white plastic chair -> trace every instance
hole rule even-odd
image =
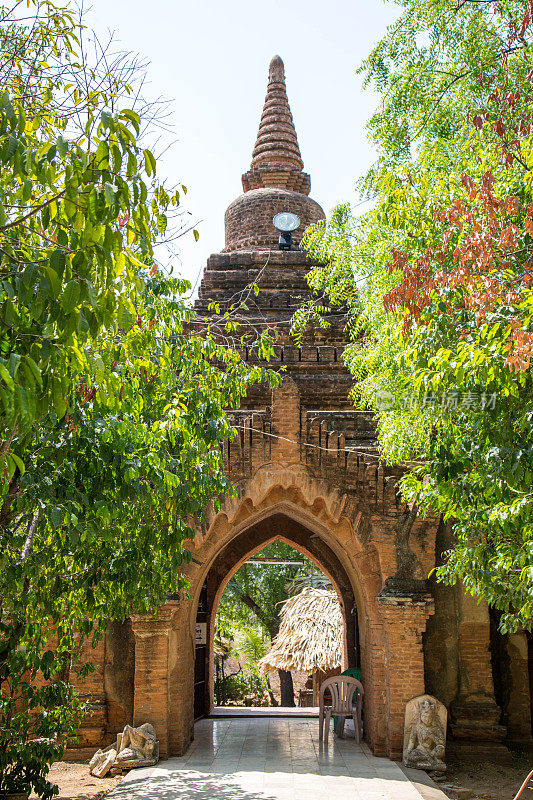
[[[319,702],[319,740],[322,741],[324,737],[324,721],[325,723],[325,745],[328,741],[331,717],[339,717],[338,736],[342,739],[345,719],[350,716],[354,721],[355,737],[358,744],[361,740],[362,726],[362,703],[364,691],[361,682],[350,676],[335,676],[324,681],[320,687]],[[331,706],[325,706],[324,695],[329,688],[332,701]],[[359,693],[354,708],[353,699],[356,689]]]
[[[532,770],[527,777],[520,788],[514,799],[514,800],[518,800],[518,799],[521,795],[528,784],[533,777],[533,770]]]

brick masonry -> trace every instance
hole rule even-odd
[[[225,215],[226,252],[250,248],[278,247],[279,231],[273,226],[273,216],[280,212],[293,212],[300,218],[300,226],[292,235],[293,243],[296,247],[300,243],[303,233],[308,226],[324,217],[324,211],[315,201],[303,194],[279,188],[257,188],[243,194],[229,205]]]

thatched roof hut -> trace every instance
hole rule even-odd
[[[335,591],[307,587],[302,592],[286,601],[281,612],[281,623],[279,632],[273,641],[270,652],[258,662],[262,673],[273,672],[278,669],[297,671],[331,670],[341,665],[343,646],[343,616],[339,601]]]

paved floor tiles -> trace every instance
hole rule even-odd
[[[318,739],[318,723],[317,719],[246,718],[202,719],[195,727],[195,740],[184,756],[160,762],[156,767],[131,771],[108,797],[112,800],[235,800],[421,800],[421,796],[396,763],[373,755],[365,744],[357,745],[353,738],[338,739],[331,734],[326,748]]]

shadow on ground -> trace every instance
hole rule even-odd
[[[118,785],[112,793],[112,800],[174,800],[232,800],[255,800],[259,797],[263,800],[277,800],[275,795],[266,793],[259,785],[256,789],[245,789],[232,780],[232,776],[226,773],[220,774],[196,774],[188,773],[157,775],[129,781]]]

